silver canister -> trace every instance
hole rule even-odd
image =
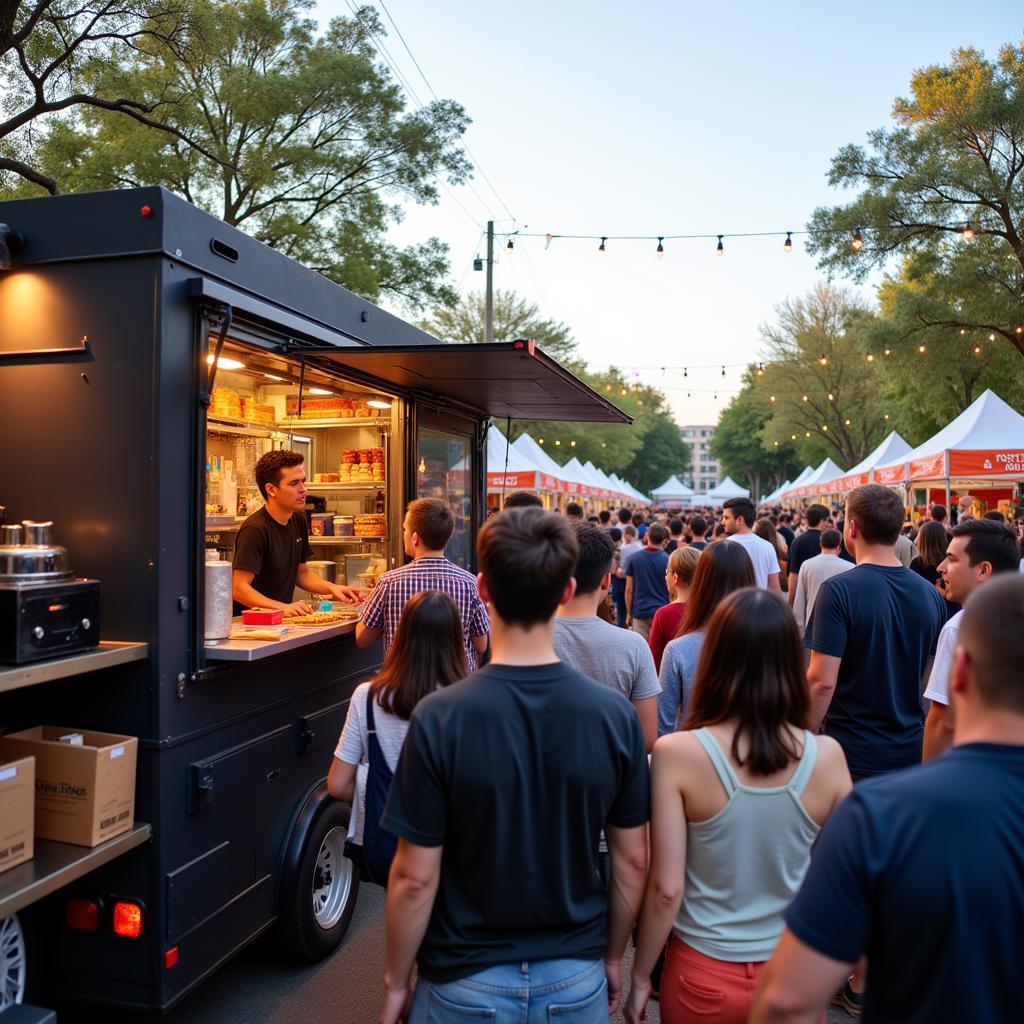
[[[206,640],[224,640],[230,637],[232,614],[232,566],[230,562],[222,561],[218,551],[208,551],[205,564],[205,607],[204,636]]]

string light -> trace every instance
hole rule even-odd
[[[621,390],[621,395],[625,396],[627,394],[627,390],[624,386]]]
[[[891,349],[890,348],[886,348],[885,350],[884,348],[884,355],[888,357],[891,353]]]
[[[726,377],[726,370],[724,365],[722,365],[721,371],[721,375],[723,378]]]
[[[757,370],[757,376],[763,376],[765,371],[764,370],[764,363],[758,363]]]
[[[969,241],[974,240],[975,234],[970,222],[967,222],[962,231],[962,236],[965,241]]]
[[[512,238],[510,237],[508,240],[506,248],[508,253],[512,253],[514,250],[514,243]]]
[[[927,350],[927,346],[924,344],[920,344],[917,348],[918,354],[924,354]]]
[[[717,235],[717,240],[716,255],[723,256],[724,254],[723,235]]]
[[[961,328],[960,330],[960,334],[963,335],[967,334],[966,333],[966,329],[965,328]]]
[[[805,433],[805,437],[809,438],[811,436],[811,432],[810,431],[806,431]]]
[[[792,240],[791,236],[792,232],[788,231],[786,233],[786,239],[783,246],[785,252],[789,254],[792,250]]]
[[[860,228],[856,228],[851,243],[851,249],[855,252],[860,252],[863,248],[864,243],[861,234]]]
[[[818,360],[820,365],[824,366],[828,364],[828,358],[823,353]]]
[[[553,239],[553,236],[550,232],[545,235],[545,249],[548,249]]]
[[[664,255],[664,251],[663,240],[664,236],[658,236],[658,244],[656,250],[656,256],[658,259],[662,259]]]
[[[873,353],[869,352],[866,357],[868,363],[869,362],[870,363],[874,361],[875,357]]]
[[[981,351],[982,351],[980,345],[975,345],[973,349],[974,354],[976,355],[980,355]]]
[[[851,424],[851,420],[847,418],[845,421],[844,420],[846,426],[850,426]]]
[[[827,424],[823,424],[821,428],[823,432],[827,432],[828,428]]]
[[[777,441],[778,440],[774,441],[774,446],[777,447],[779,446],[779,442]]]
[[[802,394],[802,401],[804,402],[808,402],[809,398],[808,394],[804,394],[803,396]]]
[[[539,444],[543,445],[545,442],[544,438],[539,438],[538,441]]]
[[[794,433],[795,434],[791,434],[791,440],[795,441],[797,439],[797,435]]]
[[[830,392],[827,397],[830,402],[834,401],[834,394]]]
[[[997,339],[994,333],[990,333],[989,337],[989,341],[993,342]]]
[[[772,394],[771,396],[770,394],[770,402],[775,403],[777,400],[776,395]]]
[[[554,442],[556,446],[560,446],[561,445],[561,441],[557,439]]]
[[[575,440],[570,441],[570,447],[575,447],[577,443]]]
[[[884,420],[888,421],[890,418],[889,414],[885,412],[884,416]]]
[[[683,367],[683,377],[686,378],[688,377],[688,371],[687,367]]]
[[[598,248],[598,253],[606,253],[606,246],[607,236],[602,236]]]

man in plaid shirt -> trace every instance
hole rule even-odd
[[[459,608],[469,673],[475,672],[478,666],[478,656],[485,652],[488,645],[490,622],[486,607],[478,596],[475,577],[445,558],[444,550],[454,531],[455,517],[447,502],[436,498],[421,498],[410,503],[403,524],[404,551],[415,561],[383,574],[365,605],[355,636],[356,645],[363,648],[372,646],[383,634],[385,653],[391,644],[407,601],[416,593],[427,590],[437,590],[451,597]]]

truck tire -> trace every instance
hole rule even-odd
[[[284,883],[281,894],[277,938],[279,948],[288,958],[309,962],[317,962],[332,953],[342,941],[354,913],[359,887],[359,875],[352,862],[342,855],[351,812],[347,804],[326,798],[317,810],[305,834],[296,870]]]
[[[0,1015],[11,1006],[22,1002],[26,992],[28,972],[27,943],[17,914],[0,920]]]

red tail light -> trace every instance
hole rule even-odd
[[[100,924],[101,908],[96,901],[83,898],[71,898],[66,905],[66,924],[72,929],[84,932],[95,932],[99,930]]]
[[[176,946],[165,951],[164,958],[165,969],[169,969],[177,964],[179,957],[179,948]]]
[[[141,906],[137,903],[125,901],[119,901],[114,904],[112,928],[115,934],[124,938],[134,939],[139,938],[142,932],[143,915]]]

